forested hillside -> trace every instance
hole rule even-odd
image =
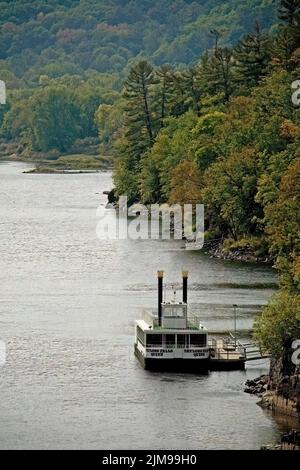
[[[66,74],[81,74],[90,69],[103,73],[120,72],[139,56],[145,56],[158,65],[167,62],[174,64],[196,62],[204,50],[213,46],[214,39],[210,32],[213,28],[222,31],[221,44],[233,44],[244,34],[251,30],[255,21],[259,20],[263,28],[269,30],[276,22],[276,10],[277,0],[230,0],[226,1],[218,0],[69,0],[32,1],[10,0],[0,2],[0,60],[6,60],[9,68],[17,77],[36,82],[41,74],[56,77]]]
[[[7,105],[0,107],[0,140],[17,144],[13,146],[0,145],[0,155],[15,153],[19,156],[33,156],[33,152],[42,152],[53,159],[64,153],[80,153],[83,147],[94,150],[100,137],[100,153],[111,153],[111,142],[120,120],[119,106],[122,100],[120,93],[132,65],[145,58],[158,66],[171,62],[173,69],[197,65],[205,50],[211,51],[217,43],[221,47],[234,44],[259,21],[263,33],[276,31],[278,21],[276,13],[277,0],[230,0],[226,2],[219,0],[144,0],[80,0],[0,1],[0,80],[5,81],[7,89]]]

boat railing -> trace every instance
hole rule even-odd
[[[188,346],[179,344],[169,344],[163,345],[147,344],[146,348],[149,349],[180,349],[191,350],[208,351],[209,349],[207,346],[191,345]]]
[[[158,309],[144,308],[143,311],[143,319],[148,322],[148,323],[153,325],[153,327],[158,327]],[[200,321],[200,319],[198,315],[191,311],[188,311],[187,316],[188,329],[199,329]]]
[[[246,349],[240,341],[233,335],[229,332],[229,336],[225,337],[217,338],[209,338],[208,343],[211,353],[211,357],[214,359],[224,359],[228,360],[239,359],[246,359]]]
[[[153,328],[158,327],[158,321],[157,310],[148,308],[146,310],[146,307],[143,311],[143,318],[148,324],[152,325]]]
[[[237,351],[238,351],[244,356],[242,357],[246,357],[246,349],[245,345],[242,344],[232,332],[229,332],[230,339],[228,342],[229,345],[233,345]]]

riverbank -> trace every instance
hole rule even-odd
[[[108,157],[98,156],[93,156],[80,154],[78,155],[68,155],[59,157],[58,159],[53,161],[45,160],[39,161],[37,162],[33,160],[32,162],[35,166],[34,168],[23,172],[27,173],[91,173],[99,171],[108,170],[111,168],[111,162]],[[27,163],[31,161],[26,160]]]
[[[268,253],[268,249],[266,241],[262,238],[255,237],[251,238],[246,238],[236,241],[229,239],[220,238],[212,240],[205,234],[204,252],[214,258],[250,263],[264,264],[273,266],[274,262],[273,256]],[[108,203],[115,205],[117,207],[116,189],[115,188],[110,191],[106,191],[102,192],[108,197]]]
[[[46,173],[48,174],[53,173],[57,174],[62,173],[92,173],[105,170],[110,170],[112,165],[110,157],[100,156],[94,156],[81,154],[73,155],[64,155],[55,160],[52,160],[40,158],[19,158],[14,155],[0,158],[3,161],[18,161],[32,164],[34,168],[24,171],[24,173]]]
[[[77,172],[81,173],[94,172],[112,169],[112,158],[109,156],[99,155],[99,149],[95,139],[91,142],[80,141],[76,143],[67,154],[61,154],[55,150],[47,152],[36,152],[30,151],[17,143],[10,143],[0,142],[0,160],[5,161],[18,161],[32,164],[33,168],[24,173],[64,173]]]
[[[267,252],[263,241],[256,240],[256,246],[251,245],[248,240],[241,240],[237,242],[233,242],[232,240],[221,240],[205,242],[204,249],[205,253],[209,254],[211,257],[226,260],[236,261],[250,263],[254,263],[270,265],[274,265],[274,258]]]

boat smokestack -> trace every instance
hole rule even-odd
[[[163,281],[164,271],[159,271],[157,272],[158,280],[158,321],[160,327],[162,324],[162,311],[163,293]]]
[[[183,303],[186,303],[187,305],[187,297],[188,279],[188,271],[182,271],[183,287]]]

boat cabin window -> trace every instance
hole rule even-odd
[[[177,336],[177,347],[184,347],[188,346],[188,336],[189,335],[179,334]]]
[[[175,344],[175,334],[168,334],[166,335],[165,336],[165,340],[166,346],[174,346]]]
[[[190,337],[190,347],[199,347],[206,346],[207,340],[207,335],[205,334],[191,334]]]
[[[147,341],[147,346],[152,346],[150,345],[157,346],[162,346],[162,335],[160,334],[148,334],[146,335]]]
[[[141,334],[137,330],[137,335],[138,339],[142,342],[140,338],[140,334],[144,335],[144,342],[146,337],[146,347],[170,347],[174,348],[177,343],[177,348],[199,348],[207,346],[207,335],[205,334],[149,334],[145,335],[141,329]]]
[[[181,318],[185,317],[186,312],[186,308],[185,306],[175,305],[163,305],[162,309],[162,313],[163,317],[168,318]]]

